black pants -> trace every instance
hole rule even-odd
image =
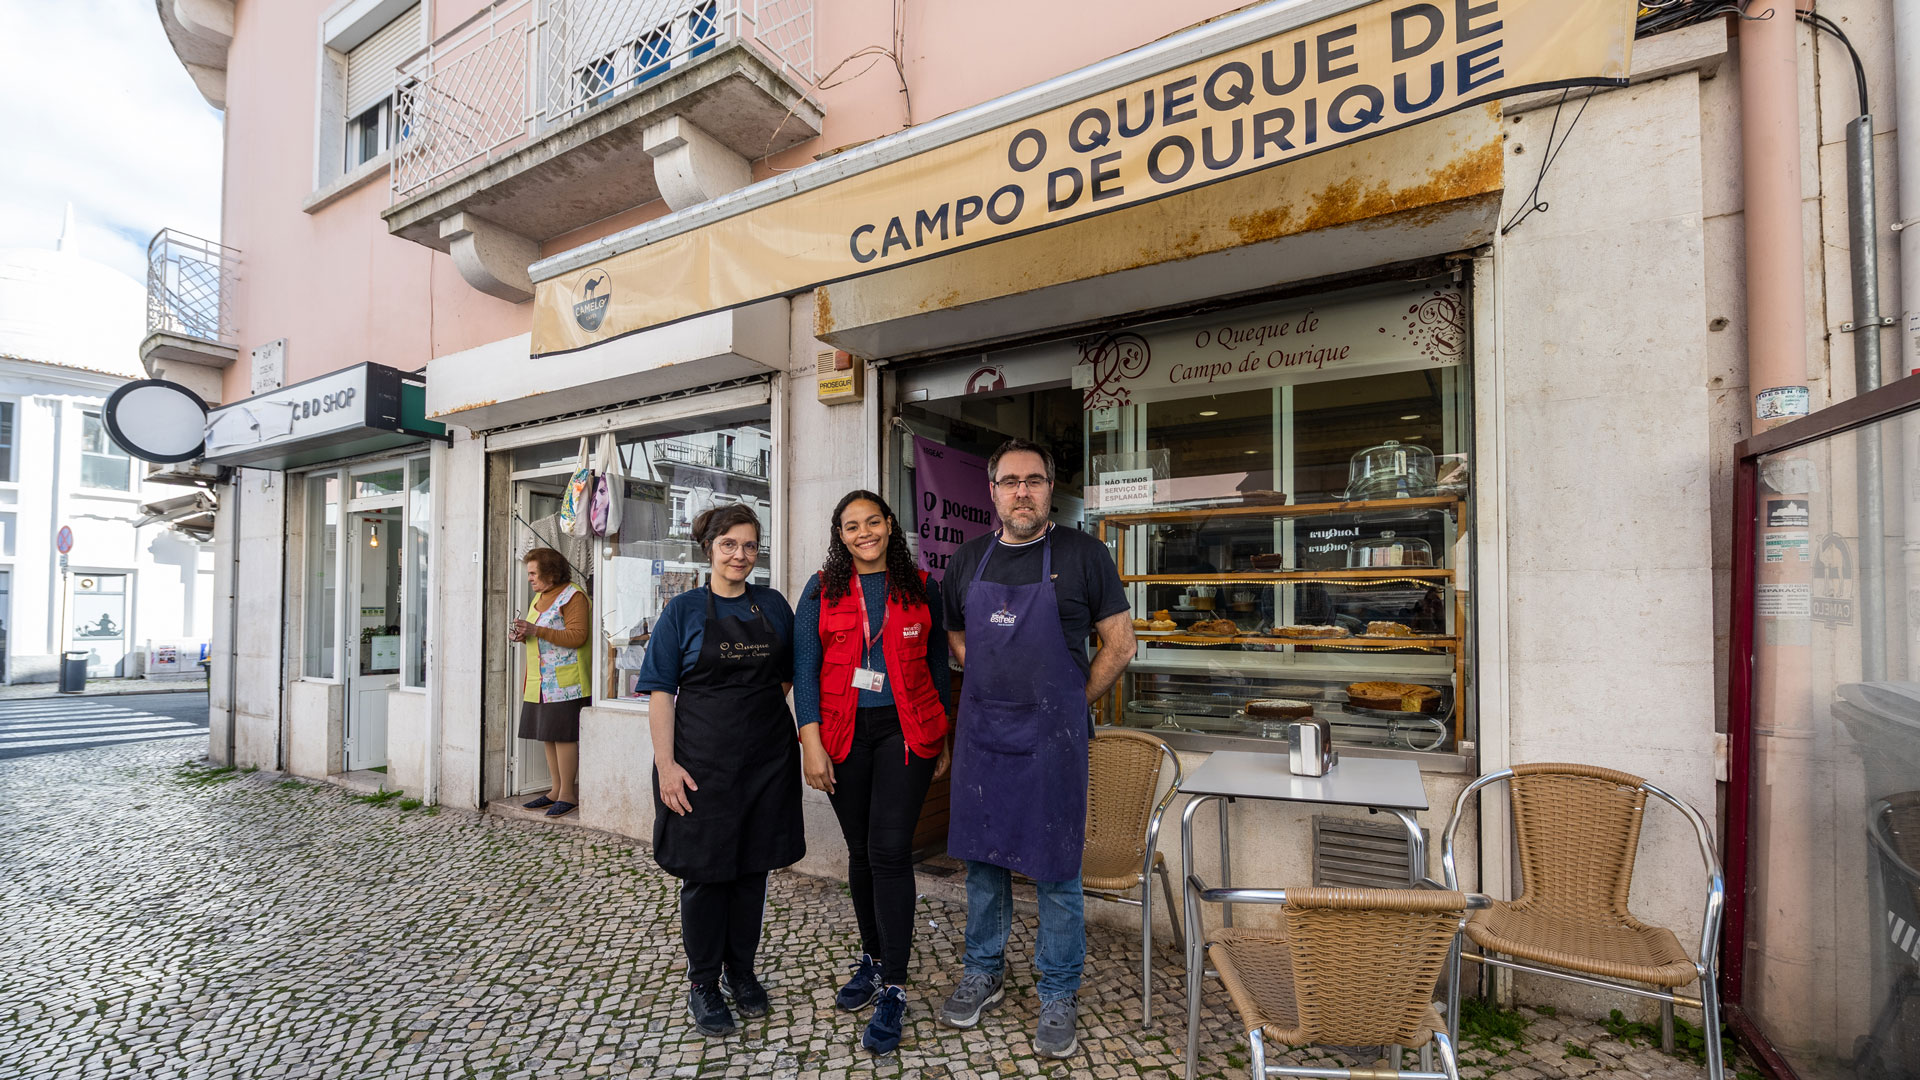
[[[913,836],[936,763],[935,759],[917,757],[907,749],[895,708],[857,709],[853,741],[846,760],[834,766],[834,791],[830,798],[849,848],[849,887],[865,952],[881,961],[885,982],[899,985],[907,981],[916,894],[911,861]]]
[[[688,960],[688,975],[692,982],[702,984],[717,982],[724,968],[738,972],[751,972],[761,935],[768,873],[760,872],[721,882],[683,881],[680,894],[683,944]]]

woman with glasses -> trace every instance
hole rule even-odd
[[[682,938],[688,965],[688,1009],[694,1025],[708,1036],[735,1032],[734,1010],[751,1019],[768,1015],[769,996],[754,974],[769,870],[789,866],[804,855],[799,744],[785,697],[792,683],[792,609],[777,591],[748,583],[759,556],[760,524],[751,507],[730,503],[697,516],[691,530],[712,565],[709,584],[672,598],[653,628],[637,686],[649,694],[654,760],[654,858],[661,868],[681,879]]]
[[[849,849],[848,883],[863,950],[835,1003],[850,1013],[875,1005],[861,1044],[876,1055],[893,1054],[901,1040],[916,896],[911,844],[928,788],[947,768],[949,722],[943,699],[948,686],[948,650],[939,595],[916,565],[894,514],[879,494],[859,489],[843,497],[832,513],[826,564],[807,584],[797,610],[795,694],[806,782],[829,796]]]

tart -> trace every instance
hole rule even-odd
[[[1151,613],[1151,620],[1155,622],[1167,621],[1171,621],[1171,613],[1169,609],[1158,609]]]
[[[1434,688],[1412,684],[1388,682],[1351,683],[1347,688],[1350,706],[1385,711],[1416,712],[1431,712],[1437,709],[1440,699],[1440,692]]]
[[[1412,629],[1406,625],[1401,623],[1388,621],[1370,621],[1364,635],[1371,637],[1410,637],[1414,636]]]
[[[1151,629],[1150,620],[1142,618],[1134,618],[1132,621],[1132,626],[1136,631]]]
[[[1261,699],[1247,702],[1244,711],[1249,717],[1290,719],[1311,716],[1314,707],[1311,703],[1292,699]]]
[[[1233,636],[1240,633],[1240,629],[1232,620],[1220,619],[1211,619],[1198,621],[1189,628],[1190,632],[1197,634],[1211,636]]]
[[[1177,629],[1177,623],[1170,619],[1156,619],[1150,621],[1144,629],[1155,631],[1173,631]]]
[[[1265,632],[1270,637],[1288,639],[1337,639],[1352,636],[1346,628],[1335,625],[1289,625],[1272,627]]]

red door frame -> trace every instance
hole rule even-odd
[[[1797,1079],[1798,1075],[1777,1052],[1744,1007],[1743,997],[1749,858],[1756,570],[1753,547],[1758,523],[1758,458],[1792,449],[1920,409],[1920,378],[1906,378],[1753,436],[1736,445],[1732,529],[1728,708],[1729,782],[1724,862],[1727,884],[1727,910],[1721,938],[1720,993],[1727,1020],[1744,1045],[1777,1077]]]

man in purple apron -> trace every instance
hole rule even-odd
[[[966,670],[955,731],[948,852],[967,861],[969,902],[964,974],[939,1013],[942,1023],[966,1030],[1003,999],[1005,949],[1012,918],[1011,871],[1037,882],[1040,922],[1035,958],[1041,1007],[1034,1038],[1036,1053],[1064,1059],[1076,1051],[1077,994],[1085,953],[1081,861],[1085,830],[1091,703],[1108,693],[1135,652],[1130,606],[1109,551],[1092,536],[1048,523],[1055,465],[1046,447],[1013,439],[1000,447],[987,462],[992,497],[1003,531],[967,542],[952,555],[942,586],[952,652]],[[1089,660],[1088,635],[1097,630],[1103,647]]]

